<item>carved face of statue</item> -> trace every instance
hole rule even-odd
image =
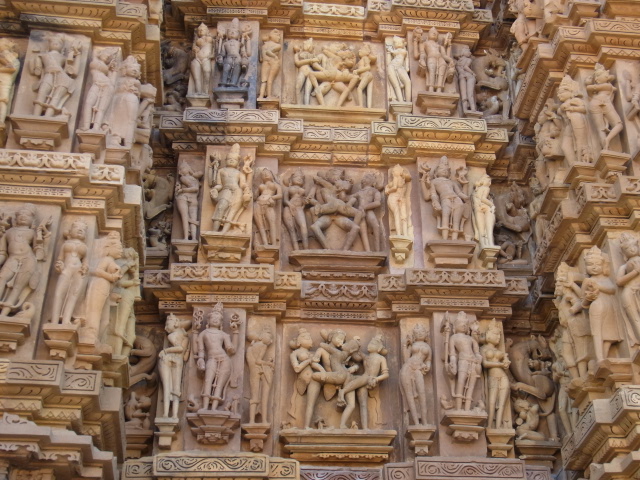
[[[624,237],[624,239],[621,238],[621,247],[622,251],[626,258],[636,257],[640,252],[640,246],[637,238],[633,237]]]
[[[64,46],[64,42],[62,37],[58,35],[55,35],[49,38],[49,49],[52,51],[56,51],[61,52]]]
[[[368,352],[371,353],[380,353],[384,348],[382,341],[379,337],[374,337],[369,343],[367,347]]]
[[[165,331],[169,333],[171,333],[177,329],[178,319],[172,312],[171,314],[169,314],[166,320]]]
[[[490,327],[487,331],[485,337],[487,342],[492,345],[496,346],[499,345],[501,337],[500,329],[496,327],[494,328]]]
[[[342,175],[342,171],[338,169],[332,168],[327,171],[325,177],[330,183],[336,184],[336,182],[340,179]]]
[[[34,214],[29,209],[23,208],[16,212],[15,218],[17,226],[31,226],[35,218]]]
[[[299,334],[297,340],[298,343],[300,347],[301,348],[310,349],[313,345],[313,341],[309,332],[305,331],[300,333]]]
[[[437,41],[438,39],[438,31],[433,28],[428,32],[427,37],[428,39],[432,41]]]
[[[227,39],[232,40],[236,40],[239,38],[240,34],[239,30],[237,28],[233,27],[226,32],[226,35]]]
[[[393,47],[396,48],[403,48],[404,46],[404,40],[402,37],[394,36],[393,39]]]
[[[375,183],[376,179],[374,175],[370,173],[368,173],[363,176],[361,180],[361,184],[363,188],[373,186]]]
[[[346,338],[346,334],[345,332],[341,330],[336,330],[338,331],[335,331],[330,340],[331,344],[338,348],[342,347],[344,343]]]
[[[260,337],[260,341],[267,346],[272,344],[273,340],[273,336],[270,330],[265,330],[261,333]]]
[[[354,337],[354,338],[345,343],[344,344],[342,350],[348,353],[353,353],[357,352],[360,348],[360,342],[358,337]]]
[[[358,53],[358,55],[362,58],[371,54],[371,49],[369,45],[365,43],[359,50]]]
[[[204,37],[208,35],[209,33],[209,28],[203,23],[202,23],[198,26],[197,31],[197,35],[200,37]]]
[[[208,320],[208,324],[207,324],[209,328],[213,328],[220,329],[222,322],[222,315],[221,313],[216,311],[212,311],[209,315]]]
[[[566,101],[572,98],[573,94],[572,95],[572,91],[569,87],[561,85],[558,90],[557,95],[558,99],[562,102]]]
[[[275,29],[270,32],[269,37],[270,40],[275,43],[279,43],[281,39],[281,35],[279,30],[278,30]]]
[[[313,50],[313,40],[311,37],[303,42],[303,51],[308,52],[312,52]]]
[[[69,233],[69,237],[73,239],[77,239],[83,241],[85,240],[87,227],[84,222],[73,222],[70,228]]]
[[[303,175],[302,171],[298,170],[293,173],[290,180],[291,185],[302,186],[304,186],[305,180],[304,173]]]
[[[586,272],[590,275],[599,275],[603,273],[604,268],[603,264],[604,262],[602,258],[594,255],[591,255],[585,259]]]
[[[269,169],[265,168],[261,170],[261,178],[263,182],[272,181],[274,180],[273,174]]]
[[[413,329],[412,331],[413,341],[425,341],[428,337],[428,333],[426,328],[421,324],[416,324]]]
[[[227,167],[237,168],[239,163],[239,158],[237,155],[233,154],[229,154],[226,159],[226,163],[225,161]]]
[[[122,244],[119,239],[113,239],[107,246],[107,254],[113,258],[118,259],[122,258],[123,254],[123,248]]]
[[[469,324],[468,319],[465,312],[459,312],[454,322],[454,329],[456,333],[462,333],[469,334]]]
[[[435,171],[434,174],[436,178],[444,177],[449,178],[451,173],[450,167],[445,164],[441,164],[437,166]]]

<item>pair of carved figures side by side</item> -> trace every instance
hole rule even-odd
[[[303,428],[310,428],[316,404],[321,390],[325,389],[325,399],[331,400],[337,391],[337,407],[345,407],[340,420],[340,428],[347,429],[349,420],[356,407],[356,396],[359,404],[361,425],[363,429],[369,429],[369,414],[368,397],[377,395],[373,392],[381,382],[389,377],[389,371],[385,356],[387,352],[381,335],[374,336],[367,346],[368,355],[364,356],[360,353],[360,340],[358,336],[346,341],[347,334],[339,329],[320,332],[324,341],[314,353],[310,350],[314,343],[307,329],[301,328],[297,338],[289,344],[294,350],[290,356],[292,366],[298,375],[294,389],[289,414],[295,421],[299,417],[297,405],[300,397],[306,394]],[[365,367],[362,374],[356,376],[361,364]]]
[[[233,228],[245,232],[247,225],[239,222],[239,218],[252,200],[253,160],[249,155],[245,156],[240,168],[240,145],[234,143],[223,162],[217,152],[211,157],[209,167],[209,190],[211,199],[215,204],[215,209],[212,218],[214,232],[226,233]]]
[[[507,411],[510,389],[510,384],[509,377],[507,372],[511,363],[502,345],[502,329],[499,323],[493,318],[486,331],[484,343],[480,350],[482,357],[482,365],[485,370],[487,378],[487,388],[488,396],[487,400],[488,420],[488,428],[494,428],[498,429],[509,428]]]
[[[471,204],[469,195],[466,191],[468,184],[466,167],[457,168],[455,180],[452,176],[451,168],[447,157],[443,155],[432,174],[430,167],[425,163],[421,165],[421,186],[424,200],[432,203],[433,211],[437,221],[437,228],[444,240],[456,240],[460,235],[464,236],[464,227],[471,214]]]
[[[196,340],[197,362],[197,369],[204,374],[201,397],[202,401],[202,410],[216,411],[223,405],[226,395],[228,386],[232,377],[232,357],[238,349],[238,341],[240,320],[235,314],[230,320],[231,336],[222,330],[223,322],[223,303],[218,303],[212,310],[208,316],[206,328],[199,333]]]
[[[282,187],[271,170],[267,168],[262,168],[257,176],[258,185],[254,193],[255,199],[253,213],[254,221],[257,228],[261,245],[274,247],[278,245],[279,233],[277,215],[277,209],[283,197],[283,191]]]
[[[251,26],[248,24],[241,25],[238,19],[234,18],[226,28],[219,25],[216,40],[216,64],[221,71],[220,80],[218,86],[220,87],[245,88],[249,86],[246,77],[249,64],[249,60],[252,54],[251,35]],[[208,87],[203,84],[203,89]]]
[[[12,102],[16,78],[20,67],[19,55],[16,43],[7,38],[0,38],[0,126],[4,124]]]
[[[479,242],[481,250],[488,247],[495,247],[493,232],[495,221],[495,206],[490,194],[491,177],[485,173],[475,183],[471,199],[473,208],[473,222],[475,233],[475,238]]]
[[[262,64],[261,75],[261,81],[260,90],[258,95],[258,99],[274,98],[273,91],[273,84],[281,69],[282,63],[282,47],[281,43],[282,39],[282,32],[274,28],[268,35],[263,38],[263,43],[260,49],[260,57],[259,59]]]
[[[613,103],[613,99],[617,89],[613,84],[616,77],[610,74],[608,70],[600,63],[596,63],[594,71],[586,80],[586,88],[590,97],[589,104],[589,112],[597,128],[600,144],[603,150],[609,150],[611,141],[617,137],[622,131],[624,126],[621,118],[615,109]]]
[[[24,204],[18,208],[12,218],[8,218],[4,213],[0,215],[0,317],[7,317],[16,310],[20,310],[16,315],[29,318],[34,314],[34,305],[27,301],[32,292],[36,290],[41,279],[40,263],[46,261],[51,233],[49,229],[52,222],[51,217],[38,223],[37,210],[34,204]]]
[[[251,343],[247,348],[245,355],[248,369],[250,392],[250,398],[249,423],[254,424],[258,415],[260,415],[261,423],[269,423],[271,418],[269,401],[272,384],[275,365],[274,359],[267,356],[270,347],[273,343],[273,333],[270,328],[265,327],[256,335],[247,335]]]
[[[384,189],[387,196],[387,203],[390,214],[390,229],[392,234],[407,238],[413,238],[413,226],[411,216],[411,174],[407,169],[399,165],[396,165],[388,170],[388,182]]]
[[[158,355],[158,368],[163,389],[163,404],[162,417],[177,419],[180,401],[182,394],[182,386],[184,362],[188,360],[190,352],[188,331],[192,324],[192,320],[181,320],[172,313],[167,316],[165,328],[167,335],[166,346]]]
[[[415,60],[418,60],[420,68],[425,72],[427,92],[434,93],[443,92],[446,83],[451,82],[456,68],[455,62],[451,54],[451,47],[452,35],[448,32],[441,40],[438,30],[433,26],[425,36],[421,27],[417,27],[413,33],[413,52]]]
[[[40,79],[33,84],[33,90],[37,92],[33,112],[35,116],[53,117],[61,115],[70,116],[70,114],[64,107],[78,87],[75,79],[79,72],[80,64],[81,44],[63,34],[49,34],[46,38],[46,47],[42,50],[33,51],[35,54],[29,67],[31,74]]]
[[[192,59],[190,65],[190,71],[192,83],[192,94],[196,96],[208,96],[211,85],[211,80],[215,55],[216,44],[214,38],[211,34],[207,25],[202,23],[195,29],[192,51]]]
[[[410,416],[410,425],[429,425],[427,402],[427,393],[425,383],[425,376],[431,371],[432,351],[428,342],[429,336],[427,328],[422,324],[418,323],[413,328],[411,335],[407,337],[403,351],[404,361],[399,373],[401,391],[405,407]]]
[[[593,163],[593,158],[589,141],[589,126],[586,114],[587,110],[578,82],[574,81],[570,76],[566,75],[560,83],[556,96],[561,103],[557,108],[557,112],[562,121],[561,145],[561,149],[569,166],[578,162]]]
[[[203,176],[203,172],[195,172],[188,163],[183,161],[180,165],[178,171],[178,179],[175,185],[175,194],[174,196],[176,205],[182,225],[183,239],[193,241],[197,240],[197,229],[199,224],[198,217],[199,196],[200,188],[200,180]]]
[[[474,392],[477,381],[481,376],[483,356],[481,355],[478,340],[479,335],[477,321],[471,321],[465,312],[460,311],[456,316],[452,323],[447,312],[441,330],[444,337],[444,357],[445,369],[448,379],[451,395],[451,401],[444,395],[440,396],[441,405],[445,410],[468,411],[475,410],[482,411],[483,402],[474,402]]]
[[[84,289],[88,271],[86,235],[88,226],[82,221],[74,221],[64,235],[65,240],[62,245],[59,256],[55,264],[55,270],[59,275],[56,285],[50,321],[55,324],[68,325],[72,323],[72,319],[81,294]]]
[[[397,102],[410,103],[412,100],[412,86],[409,74],[410,69],[409,64],[409,54],[406,40],[401,37],[396,36],[385,39],[385,43],[387,62],[387,75],[389,98],[391,102]]]

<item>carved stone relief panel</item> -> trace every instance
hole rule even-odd
[[[202,230],[201,221],[201,204],[204,193],[203,181],[205,174],[205,163],[201,156],[189,155],[181,155],[178,164],[173,193],[173,218],[171,234],[171,244],[174,250],[174,259],[180,262],[191,262],[195,261],[198,248],[199,234]]]

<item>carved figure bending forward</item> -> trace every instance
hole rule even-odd
[[[191,326],[191,320],[180,320],[172,312],[167,317],[165,329],[167,333],[167,340],[168,346],[159,353],[158,358],[158,366],[163,389],[163,417],[167,418],[171,409],[171,418],[178,418],[178,412],[181,395],[181,389],[184,363],[188,358],[190,350],[189,347],[189,339],[187,331]]]
[[[404,362],[399,374],[401,391],[405,402],[408,408],[411,418],[411,425],[428,425],[427,406],[427,395],[424,376],[431,370],[432,351],[428,342],[428,332],[425,326],[421,324],[416,324],[413,329],[411,335],[406,340],[404,351]]]
[[[55,264],[56,271],[60,274],[56,286],[52,311],[51,322],[55,323],[70,324],[81,291],[88,272],[87,255],[87,246],[85,242],[87,230],[87,225],[81,221],[74,221],[65,235],[65,241],[62,245],[58,259]]]
[[[0,238],[0,303],[1,309],[0,316],[7,316],[13,311],[21,307],[30,294],[38,287],[41,274],[37,263],[45,260],[49,239],[52,233],[48,230],[53,220],[49,219],[35,227],[36,217],[36,207],[32,204],[24,204],[16,212],[12,226]],[[0,214],[0,225],[5,228],[9,225],[6,221],[4,214]]]
[[[231,377],[232,370],[231,357],[237,351],[237,345],[239,322],[231,321],[231,336],[221,330],[223,318],[223,305],[219,302],[209,314],[207,327],[197,336],[197,369],[205,373],[202,392],[202,410],[209,410],[209,404],[212,410],[217,410],[219,405],[224,401],[225,392]]]

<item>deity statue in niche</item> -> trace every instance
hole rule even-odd
[[[11,40],[7,38],[0,38],[0,124],[4,124],[11,105],[14,90],[15,82],[20,66],[19,54],[17,50],[17,45]]]
[[[473,396],[476,382],[481,376],[481,367],[483,358],[480,352],[478,341],[473,335],[471,323],[466,313],[460,311],[452,323],[447,312],[442,328],[442,332],[444,336],[445,368],[448,377],[452,401],[448,400],[443,394],[440,399],[441,404],[445,410],[471,411],[473,404]]]
[[[282,182],[285,187],[283,191],[283,222],[289,234],[293,250],[298,250],[300,241],[304,250],[309,249],[307,220],[305,214],[305,208],[309,202],[307,197],[308,193],[305,188],[305,176],[301,169],[299,168],[291,173],[285,174],[282,178]]]
[[[443,92],[445,84],[452,80],[455,69],[455,62],[451,54],[451,43],[452,37],[451,33],[447,33],[441,41],[438,30],[433,26],[425,37],[422,28],[418,27],[414,30],[413,37],[413,46],[414,58],[419,61],[419,65],[426,73],[426,85],[428,92]]]
[[[17,209],[13,218],[9,220],[4,213],[0,214],[0,266],[0,316],[7,317],[10,313],[22,308],[22,310],[32,310],[33,305],[26,301],[29,296],[37,287],[41,278],[39,263],[46,260],[51,233],[49,229],[52,223],[52,217],[42,221],[36,227],[37,211],[35,205],[27,203]]]
[[[406,169],[398,164],[388,170],[388,182],[384,189],[387,196],[387,203],[390,214],[390,226],[391,232],[398,236],[409,237],[413,237],[413,227],[411,219],[411,173]]]
[[[189,337],[187,331],[191,326],[191,320],[181,320],[172,313],[167,316],[165,329],[167,333],[167,347],[162,350],[158,356],[158,367],[163,388],[163,418],[178,418],[178,412],[182,391],[183,372],[184,362],[188,359],[190,351],[189,344]]]
[[[475,88],[476,82],[476,74],[471,68],[473,61],[473,57],[470,49],[467,45],[463,45],[461,53],[456,58],[456,70],[458,78],[459,89],[463,105],[463,110],[468,111],[475,112],[476,110]]]
[[[255,198],[253,214],[255,224],[257,228],[260,240],[260,244],[264,246],[277,246],[278,242],[278,224],[276,211],[280,201],[283,197],[283,191],[281,186],[270,169],[266,168],[262,168],[258,175],[260,182],[254,194]]]
[[[273,342],[273,333],[270,328],[264,327],[260,333],[256,335],[247,335],[251,343],[247,348],[245,355],[248,368],[249,381],[250,387],[250,398],[249,423],[256,423],[256,416],[260,415],[262,423],[269,423],[271,418],[269,408],[269,399],[275,365],[273,358],[266,358],[270,346]]]
[[[235,17],[226,29],[219,25],[217,39],[217,50],[216,62],[221,71],[219,87],[247,87],[248,84],[245,79],[250,58],[252,54],[251,47],[251,28],[249,24],[245,24],[241,33],[239,20]]]
[[[288,415],[294,420],[299,419],[298,405],[299,399],[307,394],[303,423],[303,428],[310,428],[317,398],[321,388],[321,384],[317,381],[313,379],[313,373],[312,362],[314,362],[315,353],[310,350],[313,346],[313,341],[310,334],[306,329],[301,327],[296,338],[290,341],[289,345],[293,350],[290,356],[290,361],[294,371],[297,375],[291,400]]]
[[[451,170],[447,156],[442,156],[433,173],[426,163],[421,165],[421,184],[424,201],[432,202],[434,214],[437,220],[437,228],[444,240],[456,240],[460,234],[464,235],[465,212],[468,211],[467,204],[470,200],[469,196],[463,192],[458,182],[451,178]]]
[[[104,131],[103,119],[112,101],[116,83],[117,71],[118,64],[117,59],[119,51],[117,48],[107,47],[97,52],[89,67],[91,74],[92,83],[86,96],[80,123],[78,129],[87,131],[91,130],[96,131]]]
[[[608,358],[610,347],[622,341],[622,337],[619,328],[616,311],[616,287],[609,275],[609,261],[597,246],[592,246],[584,255],[585,267],[588,277],[582,281],[582,306],[588,310],[588,316],[594,343],[596,361],[600,362]]]
[[[191,60],[190,67],[191,78],[193,79],[193,94],[197,96],[208,96],[211,84],[212,64],[215,57],[215,50],[214,39],[209,30],[209,27],[202,22],[196,29],[194,33],[194,40],[192,50],[193,59]]]
[[[110,329],[108,337],[108,343],[112,347],[114,355],[123,355],[128,356],[136,336],[135,331],[135,325],[136,319],[133,307],[136,299],[140,298],[139,261],[138,252],[132,248],[125,248],[123,257],[118,263],[120,270],[121,278],[117,281],[112,295],[117,303],[115,321],[110,321]]]
[[[316,219],[310,227],[311,230],[324,249],[330,249],[330,245],[324,233],[333,223],[346,233],[341,250],[347,251],[351,249],[359,232],[362,238],[368,234],[360,228],[361,223],[365,217],[364,211],[353,206],[357,200],[350,192],[352,187],[352,181],[346,178],[344,169],[332,168],[324,172],[318,172],[313,178],[316,185],[315,194],[307,197],[312,206],[311,211]],[[368,244],[368,239],[362,239],[364,245]]]
[[[561,148],[566,160],[570,166],[578,162],[592,163],[593,159],[589,142],[589,125],[586,115],[587,109],[581,93],[579,84],[566,74],[558,88],[556,96],[561,103],[557,110],[558,114],[563,121],[563,128],[561,136]]]
[[[479,240],[480,248],[495,247],[493,236],[493,230],[495,223],[495,206],[490,194],[491,177],[485,174],[477,180],[475,184],[472,196],[473,214],[473,221],[476,239]]]
[[[230,321],[231,336],[222,330],[223,318],[223,303],[218,303],[209,314],[206,328],[197,335],[197,367],[200,372],[204,372],[204,376],[202,392],[202,409],[215,411],[224,402],[226,391],[232,375],[232,367],[231,358],[237,350],[240,321],[235,315]]]
[[[123,246],[118,232],[110,232],[102,242],[101,257],[94,270],[90,272],[90,278],[87,289],[86,306],[86,320],[85,327],[88,335],[87,343],[95,343],[98,347],[102,343],[108,322],[104,320],[107,301],[115,284],[122,276],[120,266],[115,262],[123,256]]]
[[[192,168],[187,162],[183,161],[180,165],[178,171],[178,180],[175,185],[175,200],[178,212],[182,222],[183,236],[184,240],[197,240],[198,212],[200,184],[200,179],[204,174],[201,172],[194,172]]]
[[[369,236],[369,231],[371,232],[373,240],[373,251],[378,252],[382,250],[382,243],[384,235],[383,225],[379,217],[379,212],[383,203],[382,186],[381,187],[382,179],[378,175],[372,172],[368,172],[363,175],[360,184],[360,189],[353,195],[357,200],[357,207],[364,212],[364,217],[360,225],[361,231],[365,233],[361,235],[365,251],[371,251]]]
[[[373,105],[373,83],[374,77],[372,70],[377,60],[377,56],[372,53],[370,43],[364,43],[358,52],[359,60],[354,69],[353,73],[358,76],[359,80],[356,89],[357,106],[365,108],[371,108]]]
[[[482,357],[482,365],[487,372],[488,394],[487,411],[488,409],[488,427],[497,429],[508,428],[508,421],[506,417],[510,388],[509,376],[507,372],[511,363],[508,356],[501,345],[502,331],[500,324],[493,319],[489,325],[485,334],[485,342],[480,350]]]
[[[610,142],[618,136],[623,131],[623,123],[613,104],[613,98],[617,89],[613,84],[615,80],[615,76],[610,74],[608,70],[600,63],[596,63],[594,73],[586,79],[585,83],[587,91],[590,97],[589,104],[589,111],[598,131],[600,143],[603,150],[609,150]]]
[[[211,199],[215,204],[215,209],[212,218],[214,232],[226,233],[233,227],[245,231],[246,225],[238,222],[239,217],[252,200],[251,184],[253,179],[252,158],[248,155],[244,157],[242,167],[240,169],[240,144],[233,144],[223,163],[217,152],[212,155],[210,162],[209,182]]]
[[[620,248],[626,262],[618,268],[616,279],[617,286],[621,288],[620,299],[623,316],[631,342],[632,347],[640,345],[640,241],[636,235],[630,232],[624,232],[619,236]]]
[[[282,48],[281,43],[282,35],[281,30],[273,29],[263,41],[260,51],[260,61],[262,64],[260,89],[258,99],[273,97],[273,83],[281,68],[282,63],[281,58],[281,52]]]
[[[34,102],[33,115],[38,116],[51,117],[61,115],[69,115],[64,106],[76,89],[75,78],[79,72],[79,59],[81,52],[81,46],[79,42],[73,41],[63,34],[49,34],[47,38],[48,50],[37,52],[30,67],[31,72],[34,76],[39,77],[39,81],[34,84],[33,89],[38,93]]]
[[[321,68],[320,63],[320,59],[315,53],[315,49],[312,38],[308,38],[300,45],[293,46],[294,56],[294,63],[297,69],[297,73],[295,85],[296,103],[300,105],[309,105],[311,93],[314,86],[310,77],[312,72]]]
[[[389,98],[392,102],[411,102],[412,98],[411,94],[412,88],[411,80],[409,76],[409,57],[406,40],[401,37],[395,36],[391,39],[386,39],[385,42],[387,61],[387,74]]]
[[[88,226],[82,221],[73,221],[64,235],[65,240],[62,245],[58,258],[55,264],[55,270],[59,275],[55,290],[52,309],[52,315],[50,321],[55,324],[71,324],[73,315],[79,298],[82,292],[88,271],[86,236]]]
[[[399,373],[401,391],[404,403],[409,412],[411,425],[428,425],[427,395],[424,378],[431,370],[432,350],[428,342],[429,336],[427,328],[423,324],[419,323],[413,327],[411,335],[407,337],[403,351],[404,361]]]
[[[142,85],[140,81],[141,71],[141,67],[137,60],[133,56],[129,56],[120,64],[119,71],[119,76],[116,85],[115,95],[111,104],[110,113],[104,122],[105,128],[109,130],[109,136],[108,145],[118,147],[130,147],[133,145],[138,116],[140,90]]]

